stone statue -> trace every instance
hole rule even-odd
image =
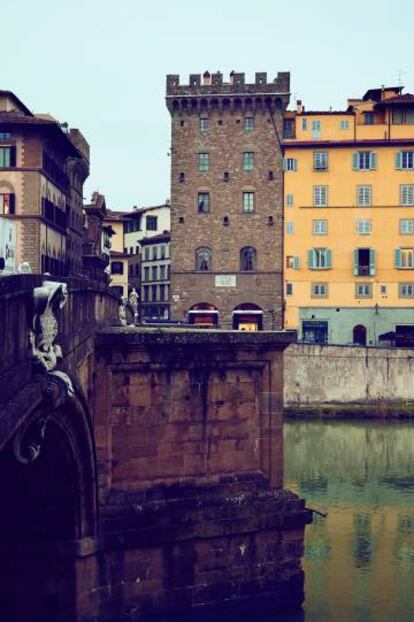
[[[134,316],[134,324],[138,324],[138,310],[139,296],[135,288],[133,288],[129,296],[129,302],[131,306]]]
[[[127,300],[125,297],[121,297],[118,312],[119,319],[121,323],[123,326],[127,326],[126,312],[126,308]]]

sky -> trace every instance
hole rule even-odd
[[[233,70],[246,73],[246,81],[253,81],[255,71],[267,71],[269,80],[275,78],[278,71],[291,71],[291,108],[297,99],[302,99],[307,109],[344,109],[347,97],[360,97],[369,88],[403,83],[406,92],[414,92],[413,38],[414,4],[413,0],[347,0],[296,0],[292,2],[276,0],[211,0],[204,2],[192,0],[22,0],[0,0],[1,24],[0,89],[11,90],[35,113],[49,112],[57,119],[81,130],[91,147],[91,174],[85,185],[85,200],[95,189],[105,195],[108,208],[119,210],[163,203],[170,195],[170,117],[165,105],[165,76],[169,73],[180,74],[182,83],[187,83],[189,73],[222,71],[225,77]]]

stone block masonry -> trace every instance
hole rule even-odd
[[[212,610],[246,613],[268,608],[280,609],[297,606],[303,601],[303,575],[300,564],[304,524],[310,521],[310,514],[297,496],[283,489],[283,467],[281,401],[283,371],[282,351],[293,338],[289,334],[119,328],[101,331],[98,337],[96,356],[97,387],[95,416],[100,492],[102,550],[95,590],[112,594],[112,598],[100,605],[100,620],[128,620],[127,613],[119,617],[119,610],[158,616],[192,612],[191,616],[210,615]]]

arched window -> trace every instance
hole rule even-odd
[[[366,327],[363,325],[356,325],[353,329],[353,343],[358,345],[362,345],[362,346],[366,345],[366,340],[367,336],[366,331]]]
[[[211,248],[207,247],[199,247],[196,251],[196,270],[201,271],[210,271],[212,264],[212,253]]]
[[[240,271],[252,271],[256,270],[256,250],[254,247],[248,246],[241,249],[240,254]]]

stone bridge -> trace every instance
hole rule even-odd
[[[283,488],[282,419],[282,351],[293,339],[287,334],[139,328],[119,325],[117,299],[104,286],[84,281],[44,282],[41,276],[21,275],[0,279],[0,552],[0,619],[6,621],[116,622],[189,615],[196,620],[217,610],[226,615],[299,607],[303,599],[303,574],[301,567],[304,525],[312,519],[302,500]]]

